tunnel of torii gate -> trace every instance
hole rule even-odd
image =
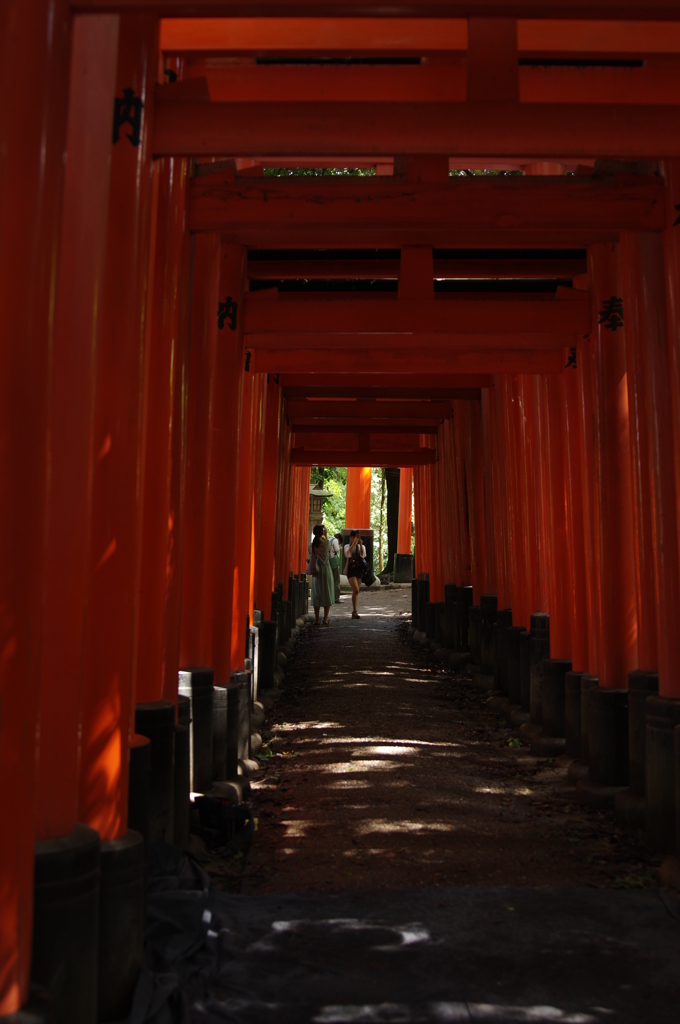
[[[348,466],[349,518],[364,518],[367,466],[402,469],[399,552],[409,554],[412,484],[415,530],[414,624],[420,633],[458,647],[468,641],[481,678],[502,692],[538,750],[571,753],[581,798],[612,802],[678,870],[680,803],[680,561],[680,10],[676,0],[357,0],[342,4],[327,0],[5,0],[0,11],[2,110],[0,117],[0,823],[0,1015],[28,1008],[32,982],[51,993],[59,1024],[118,1020],[126,1015],[142,957],[144,838],[186,841],[190,792],[240,785],[238,715],[249,713],[256,637],[260,688],[273,685],[277,646],[307,608],[306,549],[311,465]],[[213,719],[225,760],[206,761]],[[49,1019],[36,996],[30,1021]],[[346,166],[363,174],[311,173]]]

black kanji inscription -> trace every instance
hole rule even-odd
[[[217,321],[219,330],[223,330],[226,320],[231,331],[236,331],[237,327],[237,321],[238,303],[228,295],[225,302],[218,302],[218,312]]]
[[[123,92],[123,97],[114,97],[114,108],[112,141],[115,145],[120,139],[121,128],[126,124],[130,126],[131,131],[125,135],[135,148],[140,144],[141,135],[142,113],[144,105],[141,97],[135,95],[133,89],[125,88]]]
[[[251,352],[248,350],[246,350],[245,355],[245,372],[249,372],[250,370],[251,356]]]
[[[617,329],[621,328],[624,322],[623,299],[616,296],[613,296],[604,302],[602,310],[600,312],[598,323],[615,333]]]
[[[576,346],[570,348],[569,353],[568,361],[565,365],[565,369],[572,367],[575,369],[577,368],[577,351]]]

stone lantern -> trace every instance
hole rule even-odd
[[[310,487],[309,515],[308,538],[308,543],[311,538],[312,530],[315,525],[323,523],[323,503],[326,497],[330,496],[333,492],[318,488]]]

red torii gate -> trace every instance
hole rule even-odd
[[[589,794],[610,796],[637,769],[628,814],[645,809],[649,842],[666,854],[675,848],[672,730],[679,718],[678,662],[680,410],[678,83],[675,69],[641,68],[640,91],[625,84],[621,69],[591,69],[578,93],[570,73],[518,67],[518,53],[603,53],[582,19],[609,19],[607,53],[678,53],[677,2],[481,0],[397,4],[204,0],[32,0],[6,4],[0,17],[4,95],[16,97],[0,118],[1,192],[0,478],[2,482],[0,794],[0,1013],[12,1013],[27,1001],[30,975],[51,988],[60,1021],[112,1020],[125,1015],[141,951],[143,846],[128,819],[128,760],[173,749],[178,669],[211,668],[216,683],[238,687],[245,665],[244,636],[256,606],[267,615],[273,586],[303,569],[310,461],[332,453],[312,446],[312,438],[369,434],[370,457],[415,465],[416,550],[432,604],[443,601],[445,584],[470,585],[488,635],[494,601],[479,606],[481,594],[496,594],[498,648],[478,652],[518,704],[517,677],[511,655],[534,614],[550,612],[549,692],[593,686]],[[450,28],[451,73],[414,65],[397,85],[390,70],[246,67],[211,72],[187,59],[190,25],[163,26],[175,38],[164,64],[179,82],[158,82],[159,17],[353,18],[404,17],[402,52],[437,52],[443,39],[429,18],[471,18]],[[275,255],[266,271],[247,249],[395,247],[403,253],[398,270],[361,257],[347,278],[398,278],[397,297],[262,296],[247,291],[249,280],[286,278]],[[551,279],[532,254],[513,267],[497,253],[481,268],[433,254],[433,248],[587,248],[587,257],[558,257],[559,277],[588,277],[553,298],[433,296],[436,275]],[[396,172],[393,180],[265,182],[228,169],[194,177],[196,156],[325,164],[348,155]],[[489,182],[448,179],[450,159],[520,168],[536,160],[582,167],[576,180],[535,177]],[[48,933],[43,881],[70,883],[74,871],[93,883],[59,946]],[[652,693],[658,676],[659,697],[648,702],[649,765],[654,769],[640,793],[640,749],[627,749],[625,692]],[[347,353],[381,350],[381,371],[361,377],[315,371],[309,353],[320,343]],[[377,401],[439,406],[444,374],[477,375],[478,394],[452,396],[442,416],[378,416]],[[296,418],[301,400],[357,398],[357,416]],[[175,837],[166,793],[155,792],[154,836]],[[291,20],[274,49],[297,53],[309,25]],[[124,950],[110,943],[121,907],[137,923]],[[328,87],[332,94],[312,100],[305,91]],[[32,937],[35,841],[36,927]],[[122,900],[121,877],[133,879]]]

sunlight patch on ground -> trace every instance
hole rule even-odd
[[[316,770],[322,772],[336,774],[343,774],[349,772],[360,771],[364,770],[369,771],[390,771],[399,768],[404,768],[409,766],[396,762],[381,760],[358,760],[351,762],[338,762],[326,765],[318,765]]]
[[[366,789],[372,787],[372,783],[366,780],[358,779],[342,779],[329,784],[324,788],[333,790],[340,789]]]
[[[353,683],[346,683],[347,688],[367,688],[369,687],[376,690],[391,690],[395,688],[383,684],[378,684],[365,682],[365,683]],[[329,684],[327,685],[321,685],[316,687],[317,692],[333,688],[334,684]]]
[[[321,745],[342,744],[352,745],[369,744],[383,744],[391,746],[396,746],[402,744],[407,747],[421,748],[425,747],[438,748],[456,748],[462,745],[459,743],[444,741],[426,741],[406,739],[400,740],[396,740],[391,737],[378,736],[370,737],[332,737],[321,739]]]
[[[313,1019],[314,1024],[411,1024],[417,1022],[431,1021],[436,1023],[488,1021],[498,1024],[502,1022],[513,1022],[517,1024],[597,1024],[602,1018],[588,1013],[565,1011],[553,1006],[513,1006],[464,1002],[445,1002],[431,1003],[426,1010],[401,1004],[384,1002],[379,1004],[347,1005],[326,1005]],[[598,1014],[609,1014],[613,1011],[597,1008]]]
[[[361,835],[368,835],[372,833],[415,832],[455,832],[457,827],[450,823],[413,821],[406,820],[396,821],[389,821],[385,819],[376,819],[360,825],[356,832]]]
[[[297,838],[301,838],[305,837],[307,828],[311,826],[318,826],[319,823],[313,823],[308,820],[292,820],[288,821],[281,821],[281,824],[286,827],[285,839]]]
[[[344,727],[340,723],[332,722],[308,721],[309,722],[292,723],[284,723],[273,727],[272,732],[287,732],[306,729],[339,729]]]
[[[384,755],[389,756],[402,754],[406,756],[419,754],[422,751],[414,746],[384,745],[371,745],[354,752],[352,756],[361,756],[365,754],[374,755]]]

